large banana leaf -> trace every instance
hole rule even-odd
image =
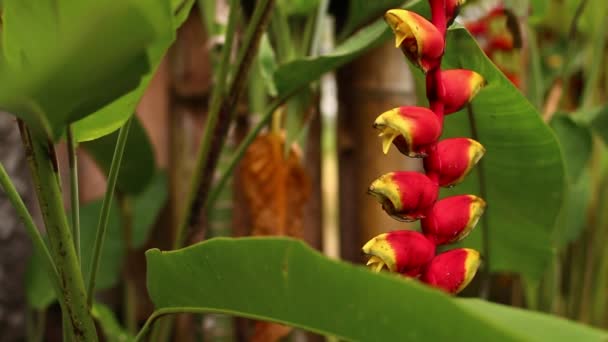
[[[147,251],[147,281],[149,293],[157,309],[170,309],[194,312],[217,312],[284,323],[312,331],[355,341],[599,341],[608,338],[606,333],[562,319],[473,299],[458,299],[423,285],[414,280],[386,273],[376,274],[362,267],[331,260],[296,240],[280,238],[245,238],[239,239],[218,238],[187,248],[166,253],[155,249]]]
[[[480,163],[463,183],[454,188],[442,191],[443,196],[465,193],[480,195],[488,204],[487,210],[473,233],[462,244],[478,249],[484,254],[492,271],[508,271],[521,273],[530,279],[538,279],[543,273],[554,252],[553,235],[556,218],[562,205],[565,183],[564,164],[559,145],[550,128],[542,122],[539,114],[520,92],[502,74],[485,55],[465,29],[457,28],[449,31],[446,52],[444,59],[444,68],[463,68],[473,70],[483,75],[488,83],[475,98],[470,107],[470,113],[465,109],[446,117],[443,137],[462,136],[471,137],[481,142],[487,151]],[[487,234],[489,252],[483,247],[483,234]]]
[[[2,6],[2,33],[0,61],[0,108],[13,113],[27,122],[37,134],[57,140],[66,124],[84,118],[140,86],[143,75],[148,74],[174,36],[174,22],[172,2],[168,0],[117,0],[111,1],[77,0],[5,0]],[[110,120],[114,130],[131,115],[138,98],[127,101],[129,106],[113,107],[111,111],[102,111],[101,117],[91,125],[79,125],[76,135],[82,140],[100,136],[111,131],[100,129],[101,122],[107,125]],[[124,116],[120,124],[115,123],[117,112]]]
[[[175,31],[185,20],[192,4],[194,0],[184,0],[180,1],[172,0],[173,25],[164,36],[154,42],[147,50],[147,58],[152,69],[144,75],[141,82],[138,87],[92,114],[76,122],[74,126],[74,133],[76,141],[86,141],[93,140],[113,132],[123,125],[126,121],[135,111],[136,107],[148,86],[166,51],[172,43],[175,37]]]

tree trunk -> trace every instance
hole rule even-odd
[[[0,340],[5,342],[16,341],[21,341],[25,339],[26,308],[25,297],[25,275],[26,264],[31,251],[30,242],[20,220],[11,204],[3,192],[0,192],[0,325]],[[31,184],[28,177],[25,155],[23,150],[19,133],[14,117],[6,113],[0,113],[0,159],[26,204],[34,198]]]
[[[415,96],[413,80],[401,52],[393,46],[391,41],[362,56],[339,70],[337,74],[339,107],[338,122],[339,193],[341,253],[343,259],[357,262],[361,260],[360,248],[371,237],[388,230],[403,229],[404,225],[390,218],[373,198],[365,193],[372,180],[389,171],[420,168],[420,162],[403,156],[393,146],[387,156],[382,153],[380,140],[377,138],[378,132],[371,128],[375,118],[382,113],[395,107],[415,104]]]

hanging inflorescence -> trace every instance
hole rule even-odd
[[[423,282],[451,293],[458,293],[472,280],[480,264],[480,256],[477,251],[466,248],[457,248],[436,255],[437,246],[455,243],[468,235],[482,215],[486,205],[483,199],[473,195],[457,195],[437,200],[440,187],[450,187],[459,183],[482,157],[485,150],[479,142],[466,138],[454,138],[438,141],[442,132],[444,115],[454,113],[465,107],[485,84],[483,77],[476,72],[462,69],[444,70],[440,68],[445,45],[446,30],[456,15],[462,0],[429,0],[432,14],[431,22],[416,13],[400,9],[389,10],[385,15],[385,19],[395,34],[396,44],[410,61],[426,74],[426,91],[429,102],[429,108],[406,106],[395,108],[380,115],[374,122],[374,127],[381,132],[383,150],[386,154],[392,144],[407,157],[424,158],[424,173],[405,171],[392,172],[381,176],[370,185],[369,191],[381,204],[386,213],[397,220],[406,221],[420,220],[422,232],[407,230],[392,231],[375,237],[365,244],[362,251],[370,256],[367,265],[378,272],[384,268],[405,276],[418,278]]]

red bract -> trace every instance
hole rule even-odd
[[[411,157],[421,157],[426,155],[426,150],[430,144],[435,143],[441,134],[441,125],[436,115],[427,108],[410,106],[405,106],[392,109],[378,116],[373,125],[373,127],[381,131],[380,135],[383,139],[382,144],[384,154],[388,153],[391,143],[395,145],[401,153]]]
[[[464,4],[466,0],[446,0],[445,6],[446,8],[446,15],[448,26],[452,24],[455,18],[458,14],[460,6]]]
[[[451,138],[440,141],[432,152],[436,155],[424,159],[424,167],[427,173],[433,173],[438,175],[438,180],[439,186],[448,187],[460,183],[475,165],[483,156],[485,152],[485,148],[481,144],[474,140],[466,138]]]
[[[398,230],[376,236],[370,240],[363,246],[362,251],[371,257],[366,264],[371,267],[376,271],[380,271],[384,267],[388,268],[391,272],[396,272],[415,277],[419,275],[423,267],[427,265],[435,255],[435,245],[419,232],[407,230]]]
[[[401,9],[394,9],[386,12],[384,18],[395,34],[396,41],[396,47],[400,47],[403,52],[410,60],[415,65],[419,67],[425,72],[439,64],[444,48],[444,39],[442,35],[435,26],[423,17],[413,12]]]
[[[473,278],[476,273],[481,261],[479,253],[473,249],[461,248],[448,251],[440,254],[433,258],[424,270],[420,278],[423,282],[452,294],[456,294],[465,288]]]
[[[405,221],[413,221],[422,218],[427,210],[431,208],[437,198],[438,192],[438,185],[430,180],[426,175],[417,172],[401,171],[388,173],[380,177],[373,182],[368,189],[368,193],[372,194],[382,205],[383,209],[392,217],[398,220]]]
[[[445,70],[441,72],[441,77],[445,92],[443,99],[444,109],[445,114],[450,114],[458,111],[463,108],[466,104],[470,102],[486,83],[483,77],[474,71],[462,69],[453,69],[451,70]]]
[[[421,221],[422,230],[426,237],[438,245],[449,244],[457,242],[467,236],[475,226],[483,213],[486,205],[485,201],[478,197],[473,195],[460,195],[456,196],[448,197],[438,201]]]
[[[495,50],[504,51],[510,51],[514,48],[514,44],[512,35],[510,34],[502,34],[502,35],[494,37],[488,42],[488,49],[492,51],[497,51]]]

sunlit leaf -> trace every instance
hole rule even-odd
[[[561,340],[600,341],[608,337],[604,332],[558,318],[473,299],[458,299],[423,285],[417,281],[386,273],[376,274],[362,267],[331,260],[298,241],[278,238],[249,238],[237,239],[217,238],[178,251],[164,252],[154,249],[146,252],[148,291],[157,309],[166,308],[189,308],[201,311],[225,313],[252,318],[269,320],[352,341],[545,341]]]

